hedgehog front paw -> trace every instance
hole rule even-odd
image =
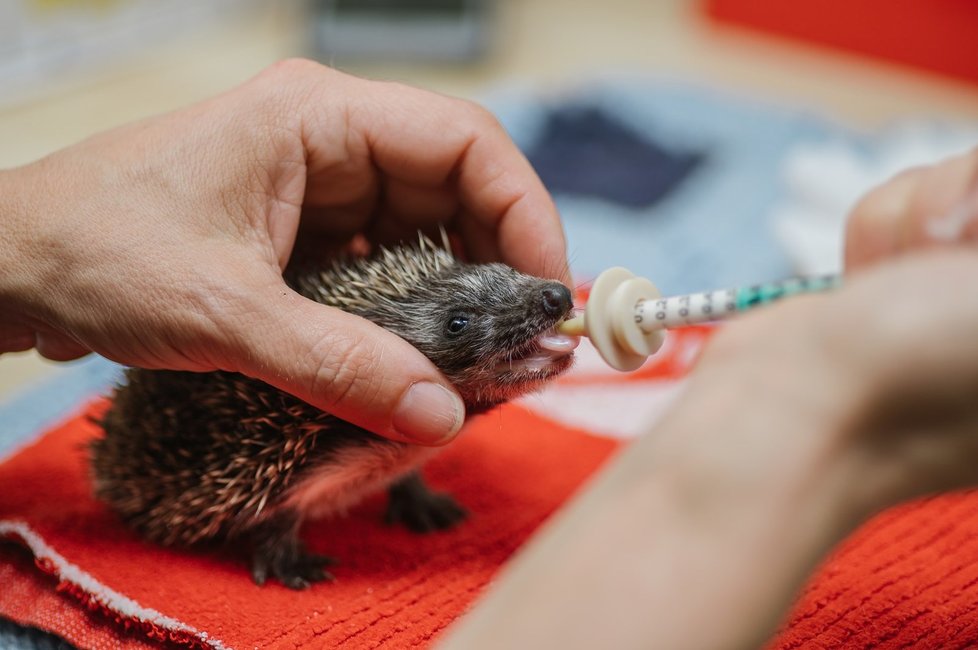
[[[249,530],[251,553],[251,571],[254,582],[262,586],[270,575],[291,589],[304,589],[314,582],[335,580],[323,567],[335,564],[335,560],[329,557],[309,553],[297,535],[299,524],[298,516],[292,509],[282,509]]]
[[[277,579],[288,588],[299,590],[307,588],[314,582],[326,581],[331,582],[336,579],[324,567],[336,564],[336,560],[330,557],[306,552],[301,544],[290,545],[286,544],[275,547],[261,547],[253,553],[251,569],[254,582],[259,586],[264,585],[269,575]]]
[[[431,492],[417,473],[412,473],[391,487],[389,491],[389,500],[384,523],[391,524],[401,523],[413,532],[426,533],[450,528],[467,518],[467,511],[454,500],[450,495]]]

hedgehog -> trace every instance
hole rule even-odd
[[[203,373],[163,370],[128,369],[99,423],[104,433],[91,444],[91,470],[95,495],[145,538],[165,546],[190,547],[209,544],[238,551],[249,559],[253,581],[260,586],[270,577],[295,590],[334,577],[325,569],[335,560],[309,552],[299,538],[299,527],[308,520],[341,515],[371,493],[388,491],[385,520],[421,533],[449,528],[461,522],[468,514],[449,494],[431,492],[418,470],[437,450],[387,439],[326,413],[287,393],[247,376],[225,371]],[[422,235],[417,243],[381,249],[372,256],[334,262],[287,274],[291,286],[305,298],[361,316],[405,338],[432,361],[462,395],[468,418],[540,387],[571,367],[576,339],[557,333],[556,327],[573,309],[570,290],[559,282],[526,275],[500,263],[466,264]]]

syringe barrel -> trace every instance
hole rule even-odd
[[[636,307],[635,314],[636,321],[643,332],[648,333],[658,330],[679,327],[718,320],[737,312],[737,291],[733,289],[725,289],[640,302]]]
[[[794,278],[778,282],[766,283],[735,289],[719,290],[643,301],[635,305],[635,321],[644,333],[723,319],[735,313],[752,309],[797,294],[823,291],[838,286],[842,280],[837,274],[806,278]]]

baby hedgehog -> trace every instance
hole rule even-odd
[[[215,541],[249,553],[253,580],[262,585],[270,574],[290,588],[304,588],[314,581],[333,579],[324,569],[333,560],[308,553],[296,534],[303,520],[339,514],[373,492],[388,488],[389,498],[386,519],[422,533],[449,527],[463,519],[466,513],[449,495],[430,493],[417,471],[434,450],[385,439],[323,412],[290,395],[244,375],[221,371],[207,373],[130,369],[101,422],[105,435],[92,444],[94,491],[130,525],[154,542],[181,547]],[[464,264],[423,237],[418,244],[383,250],[371,257],[291,275],[294,288],[307,298],[362,316],[403,337],[427,356],[457,388],[471,416],[532,390],[571,367],[576,339],[558,334],[554,328],[572,310],[571,292],[562,284],[522,274],[502,264]]]

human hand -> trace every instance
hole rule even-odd
[[[886,188],[867,197],[853,215],[848,248],[851,273],[842,287],[832,293],[802,296],[746,315],[724,326],[711,340],[678,402],[646,435],[629,446],[520,554],[483,602],[448,637],[445,648],[520,647],[757,648],[770,638],[805,578],[830,548],[876,511],[912,497],[978,483],[978,344],[973,343],[978,324],[978,253],[967,245],[973,226],[960,227],[959,237],[942,249],[923,225],[937,210],[922,212],[904,201],[882,202]],[[955,160],[951,189],[926,191],[939,208],[969,194],[965,159]],[[918,188],[941,187],[937,176]],[[879,205],[887,208],[888,219],[875,214]]]
[[[669,496],[678,501],[685,524],[700,532],[685,543],[699,543],[709,533],[724,541],[714,557],[700,557],[689,576],[713,580],[714,588],[696,598],[701,607],[711,601],[723,616],[712,639],[742,639],[741,647],[757,647],[771,633],[803,580],[827,550],[872,514],[910,498],[978,484],[978,345],[973,342],[978,323],[978,192],[978,149],[931,166],[908,171],[867,194],[849,216],[846,241],[847,274],[844,286],[830,294],[806,296],[749,315],[722,328],[703,355],[686,394],[663,424],[624,455],[621,463],[634,477],[650,470],[668,478]],[[684,629],[675,611],[676,629]]]
[[[978,148],[935,165],[906,171],[863,197],[850,215],[846,240],[847,276],[844,286],[830,294],[799,298],[769,310],[755,312],[723,328],[703,355],[692,384],[713,386],[693,399],[713,404],[750,403],[769,417],[781,412],[786,428],[813,421],[823,431],[809,441],[846,450],[864,461],[849,495],[850,518],[857,519],[900,500],[928,492],[978,483],[978,470],[971,460],[978,449],[978,348],[968,333],[978,328],[978,295],[969,290],[978,280],[978,153]],[[772,462],[764,479],[782,483],[813,458],[826,458],[827,448],[817,451],[804,445],[805,437],[772,435],[770,426],[747,427],[759,437],[751,443],[720,434],[700,433],[697,437],[716,437],[708,448],[716,451],[710,470],[689,473],[714,478],[732,472],[751,473],[737,459],[750,466],[766,457]],[[691,464],[703,462],[699,447]]]
[[[974,312],[978,298],[973,291],[976,276],[966,268],[952,268],[942,275],[931,273],[903,279],[905,286],[895,286],[890,330],[903,329],[904,348],[892,362],[892,373],[879,386],[887,398],[871,430],[884,430],[875,442],[885,448],[892,466],[901,457],[910,467],[891,467],[890,483],[902,484],[906,496],[978,483],[973,459],[978,448],[978,374],[974,367],[978,348],[966,332],[975,325],[965,315]],[[855,207],[848,222],[846,241],[847,272],[856,274],[875,264],[890,264],[901,255],[915,256],[926,250],[946,259],[954,248],[975,257],[978,240],[978,148],[937,163],[905,171],[866,195]]]
[[[308,61],[282,62],[228,93],[189,108],[103,133],[23,168],[0,173],[0,266],[0,352],[35,348],[46,357],[62,361],[93,351],[125,365],[198,371],[231,370],[262,379],[340,417],[391,438],[427,444],[445,443],[459,429],[465,412],[459,397],[435,367],[409,344],[369,322],[304,299],[286,287],[281,275],[299,235],[340,248],[359,235],[376,245],[445,226],[472,261],[502,260],[525,272],[569,281],[561,227],[552,201],[532,169],[490,113],[470,103],[406,87],[354,78]]]

